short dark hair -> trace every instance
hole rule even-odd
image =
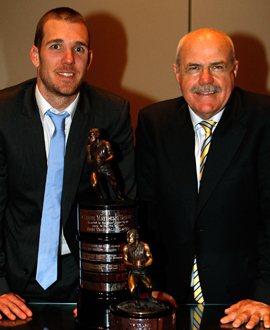
[[[88,49],[90,49],[90,33],[86,22],[83,16],[78,12],[70,8],[66,7],[60,7],[58,8],[52,9],[42,16],[37,25],[36,30],[34,41],[34,45],[39,49],[40,49],[44,35],[44,30],[43,32],[44,25],[48,20],[53,19],[58,20],[62,20],[68,23],[80,23],[84,24],[87,29],[89,40],[88,45]]]

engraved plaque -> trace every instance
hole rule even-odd
[[[118,282],[112,283],[91,282],[86,281],[84,280],[80,280],[80,284],[82,288],[89,290],[100,291],[108,292],[115,291],[123,291],[126,287],[127,289],[127,282],[121,282],[123,283]]]
[[[81,259],[84,260],[99,262],[118,262],[123,260],[123,254],[97,254],[91,253],[81,252]]]
[[[125,244],[94,244],[83,242],[79,242],[79,244],[80,250],[84,251],[97,252],[105,252],[109,253],[114,252],[121,252],[122,254],[123,248]]]
[[[127,281],[127,276],[126,272],[122,272],[104,273],[98,273],[85,271],[81,271],[81,278],[88,281],[99,282],[122,282]]]
[[[87,233],[124,233],[128,231],[132,227],[134,220],[134,214],[133,210],[126,209],[114,210],[90,210],[80,209],[80,231]]]
[[[81,266],[82,270],[92,271],[99,272],[114,272],[125,271],[125,265],[122,263],[117,264],[113,264],[107,263],[108,264],[102,263],[93,263],[81,262]]]

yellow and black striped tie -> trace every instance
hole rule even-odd
[[[206,135],[205,133],[205,138],[201,148],[200,163],[200,182],[202,177],[202,176],[210,146],[211,141],[212,137],[212,130],[214,126],[217,123],[214,121],[203,121],[199,124],[204,128]],[[194,257],[193,274],[193,282],[194,298],[197,302],[201,304],[204,303],[204,299],[200,282],[197,266],[196,256]]]
[[[204,305],[200,304],[199,304],[194,308],[193,312],[192,329],[195,330],[199,330],[200,328],[201,323],[204,309]]]
[[[204,299],[200,282],[197,266],[196,255],[194,259],[193,272],[193,283],[194,297],[195,301],[196,301],[200,304],[204,303]]]
[[[206,135],[205,133],[205,138],[201,148],[200,163],[200,182],[202,177],[202,176],[206,161],[209,150],[212,137],[212,130],[216,122],[211,120],[212,121],[204,121],[200,122],[200,125],[204,128]]]

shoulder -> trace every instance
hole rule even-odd
[[[238,87],[236,87],[234,91],[234,99],[236,104],[242,103],[241,104],[241,106],[248,111],[253,111],[257,114],[264,113],[262,112],[270,113],[270,96],[268,95],[261,94],[255,93],[248,91],[246,91]]]
[[[185,103],[185,101],[183,97],[177,97],[179,98],[170,99],[155,103],[146,107],[141,110],[140,111],[140,115],[145,116],[150,116],[154,114],[160,116],[164,116],[172,114],[176,111],[178,111]]]
[[[123,248],[123,252],[127,252],[128,250],[128,245],[125,245]]]
[[[148,106],[139,111],[138,122],[136,132],[138,135],[140,131],[146,129],[147,131],[152,130],[151,136],[155,130],[157,135],[164,130],[166,130],[169,123],[174,123],[176,120],[180,122],[189,116],[188,108],[186,103],[183,97],[178,97],[178,98],[162,101]]]
[[[102,140],[102,145],[108,149],[108,148],[112,148],[111,147],[110,143],[106,140]]]
[[[31,90],[36,87],[36,79],[33,79],[26,81],[16,85],[0,90],[0,101],[6,101],[8,100],[13,99],[16,97],[24,96],[26,91]]]
[[[142,241],[139,241],[138,245],[142,248],[147,249],[149,249],[149,245],[146,243]]]
[[[231,115],[228,114],[231,112],[234,122],[239,122],[240,124],[251,132],[252,131],[256,132],[258,131],[263,134],[269,130],[270,126],[270,96],[251,92],[243,90],[240,88],[236,87],[234,91],[231,99],[228,104],[227,117]]]
[[[10,87],[0,90],[0,108],[1,110],[7,108],[18,107],[18,103],[19,104],[21,108],[26,100],[26,98],[32,98],[35,92],[36,80],[37,79],[31,79],[14,86]]]
[[[127,101],[122,97],[106,90],[90,85],[85,82],[84,82],[82,86],[82,89],[86,94],[89,99],[92,106],[96,105],[94,104],[99,104],[100,107],[103,103],[104,104],[108,107],[108,105],[110,105],[114,107],[119,106],[123,106]]]

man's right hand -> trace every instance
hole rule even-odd
[[[2,319],[3,315],[6,315],[10,320],[14,320],[17,318],[24,320],[28,317],[32,317],[32,311],[26,306],[25,301],[25,300],[18,295],[13,293],[9,293],[7,294],[3,294],[0,298],[0,310],[1,314],[0,315],[0,319]]]

